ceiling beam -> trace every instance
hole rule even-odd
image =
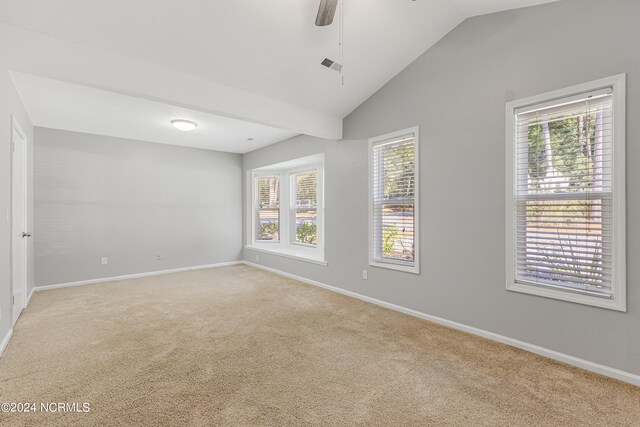
[[[127,58],[8,24],[0,22],[0,52],[7,67],[14,70],[145,99],[278,128],[327,139],[338,140],[342,138],[342,119],[289,104],[270,98],[210,82],[151,64]]]

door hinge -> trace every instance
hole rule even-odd
[[[15,296],[12,296],[12,305],[15,305]]]

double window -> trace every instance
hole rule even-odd
[[[369,192],[369,265],[419,274],[418,220],[419,216],[418,195],[419,182],[418,171],[418,129],[417,127],[374,138],[369,140],[370,187]]]
[[[313,262],[324,264],[323,224],[324,220],[323,197],[323,156],[317,155],[256,169],[250,172],[251,192],[251,237],[248,242],[248,249],[271,252],[281,255]]]
[[[507,107],[509,168],[507,199],[508,219],[507,237],[508,289],[517,291],[619,310],[626,310],[625,287],[624,126],[624,76],[619,76],[524,100],[509,103]]]

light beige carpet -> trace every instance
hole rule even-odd
[[[354,425],[503,425],[609,426],[640,425],[640,389],[503,345],[443,327],[246,266],[235,266],[36,293],[16,325],[14,336],[0,363],[0,402],[90,402],[90,413],[44,414],[0,414],[1,425]]]

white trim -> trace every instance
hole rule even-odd
[[[257,167],[251,170],[258,172],[265,171],[272,172],[276,171],[300,168],[306,167],[310,165],[314,165],[324,163],[324,152],[314,154],[303,157],[298,157],[277,163],[264,166]]]
[[[593,81],[523,99],[511,101],[506,104],[506,153],[505,198],[506,290],[587,305],[624,312],[627,312],[626,293],[626,198],[625,182],[626,80],[626,73]],[[613,146],[614,153],[613,162],[613,201],[614,205],[613,234],[614,239],[612,273],[613,298],[607,299],[582,293],[576,293],[559,289],[523,284],[515,282],[514,259],[516,249],[513,223],[515,198],[514,191],[514,179],[515,115],[516,109],[599,90],[605,88],[613,88],[614,139]]]
[[[250,205],[251,213],[251,234],[249,244],[256,244],[258,240],[256,238],[258,229],[259,213],[257,207],[258,192],[256,183],[258,178],[278,178],[278,184],[279,198],[278,207],[278,240],[271,240],[259,241],[260,245],[261,244],[279,245],[283,240],[283,235],[286,231],[282,226],[285,222],[285,218],[283,218],[283,201],[285,193],[283,190],[283,173],[280,171],[251,171],[251,201]]]
[[[25,308],[28,307],[28,306],[35,291],[35,287],[31,289],[31,291],[28,296],[25,304]]]
[[[13,204],[15,187],[14,186],[15,147],[16,143],[13,132],[14,130],[19,134],[23,141],[23,153],[22,160],[23,198],[23,215],[24,231],[28,231],[29,222],[28,219],[28,202],[29,198],[28,177],[28,143],[27,135],[23,129],[15,115],[11,114],[11,145],[10,149],[11,163],[11,180],[10,213],[11,217],[10,224],[10,272],[11,294],[11,301],[13,301],[14,295],[14,266],[13,252],[16,236],[14,230]],[[20,315],[14,319],[14,310],[18,309],[21,313],[27,306],[29,267],[29,253],[30,239],[23,238],[24,242],[23,253],[23,269],[24,273],[23,296],[22,307],[17,307],[12,302],[10,311],[11,315],[11,324],[15,325]]]
[[[419,126],[416,126],[369,139],[368,142],[368,235],[368,245],[369,265],[374,267],[390,269],[415,274],[420,274],[420,215],[420,206],[419,202],[420,190],[420,177],[419,172],[420,168],[419,145],[420,147]],[[375,144],[393,140],[413,133],[415,144],[414,158],[415,164],[414,215],[414,260],[413,265],[390,262],[384,262],[374,259],[374,235],[373,198],[373,147]]]
[[[428,321],[472,334],[533,353],[615,379],[635,385],[640,387],[640,375],[635,374],[589,361],[535,345],[467,325],[417,311],[340,288],[268,267],[246,261],[243,264],[261,269],[311,285],[319,287],[367,302],[399,312]]]
[[[555,90],[525,98],[508,102],[507,105],[513,105],[514,109],[531,106],[535,104],[561,99],[566,97],[595,91],[623,83],[626,79],[626,74],[622,73],[617,75],[596,80],[561,89]]]
[[[276,249],[271,249],[259,247],[252,245],[246,245],[245,249],[253,251],[275,255],[311,263],[324,266],[328,266],[328,263],[324,260],[306,256],[299,254],[301,253],[295,254],[289,253]]]
[[[553,288],[519,283],[514,282],[506,287],[510,291],[532,295],[554,299],[581,304],[625,312],[627,307],[620,307],[619,303],[613,299],[575,292],[568,290],[557,290]]]
[[[11,338],[13,334],[13,329],[10,329],[0,344],[0,356],[2,356],[8,345]]]
[[[232,261],[213,264],[187,267],[165,270],[118,276],[103,278],[80,281],[34,287],[34,291],[42,291],[61,288],[105,283],[152,276],[181,272],[204,269],[223,267],[242,264],[244,261]]]
[[[300,247],[304,247],[313,249],[317,251],[323,247],[323,229],[322,229],[324,213],[323,204],[323,172],[324,168],[323,164],[311,165],[307,168],[302,167],[294,169],[290,169],[288,174],[289,186],[289,193],[290,197],[288,205],[288,218],[289,234],[288,245],[293,248]],[[297,175],[310,174],[316,173],[316,244],[308,244],[297,242],[296,216],[297,202]]]

